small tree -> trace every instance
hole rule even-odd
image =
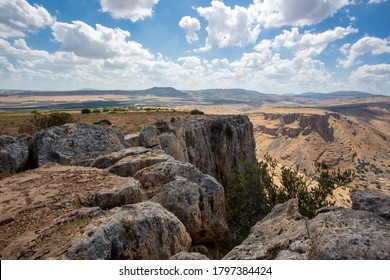
[[[194,109],[190,111],[190,114],[193,115],[204,115],[204,112],[201,111],[197,109]]]
[[[81,114],[90,114],[91,112],[91,110],[87,108],[85,108],[81,110]]]

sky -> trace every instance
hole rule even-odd
[[[384,0],[209,0],[0,0],[0,89],[46,90],[75,90],[83,88],[132,90],[150,88],[155,86],[172,87],[182,90],[216,88],[240,88],[267,93],[329,92],[343,90],[355,90],[390,95],[390,1]]]

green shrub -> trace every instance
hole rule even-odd
[[[190,114],[193,115],[204,115],[204,112],[201,111],[197,109],[194,109],[190,111]]]
[[[101,110],[97,109],[95,109],[91,111],[93,112],[91,113],[101,113]]]
[[[40,130],[48,128],[53,126],[57,126],[62,125],[68,123],[73,123],[77,122],[77,120],[73,118],[72,114],[61,112],[54,112],[56,113],[51,113],[48,115],[46,115],[38,113],[34,114],[34,116],[27,121],[27,124],[23,125],[19,128],[19,133],[33,133]]]
[[[105,126],[108,125],[112,125],[112,122],[110,120],[106,119],[103,119],[97,122],[92,123],[96,125],[101,125]]]
[[[310,218],[314,217],[318,209],[333,204],[329,199],[335,189],[345,185],[352,181],[354,177],[354,173],[350,169],[343,172],[339,170],[331,172],[325,164],[320,163],[316,163],[317,174],[307,179],[299,173],[298,169],[291,169],[286,167],[282,167],[280,178],[280,184],[275,183],[276,171],[277,162],[267,155],[264,160],[258,163],[245,163],[243,170],[236,170],[229,176],[226,191],[227,211],[229,227],[232,230],[235,242],[240,243],[249,233],[254,224],[271,211],[273,207],[277,204],[283,203],[293,198],[298,198],[299,202],[299,209],[301,214]]]
[[[90,114],[91,112],[91,110],[87,108],[85,108],[81,110],[81,114]]]

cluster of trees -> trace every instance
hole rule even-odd
[[[228,215],[228,222],[237,243],[241,242],[248,234],[253,225],[271,211],[273,207],[277,204],[283,203],[293,198],[299,198],[299,207],[301,214],[310,218],[315,217],[317,209],[334,204],[330,197],[334,190],[349,183],[353,180],[355,174],[352,170],[340,171],[330,171],[328,167],[322,163],[316,163],[316,174],[310,177],[300,174],[299,170],[286,167],[282,167],[278,175],[276,174],[277,162],[267,154],[264,160],[256,164],[246,163],[243,171],[235,170],[229,178],[226,192]]]

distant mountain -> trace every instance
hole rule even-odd
[[[77,90],[78,91],[83,91],[81,92],[90,91],[100,91],[98,89],[90,88],[82,88]]]
[[[359,98],[368,97],[381,96],[365,92],[355,91],[335,91],[337,92],[325,93],[320,93],[310,92],[294,95],[294,97],[314,98],[319,99],[334,99],[353,98]]]
[[[269,94],[261,93],[257,91],[241,89],[209,89],[193,91],[188,91],[194,99],[210,103],[217,104],[240,103],[248,104],[253,105],[258,105],[264,102],[276,102],[286,98],[279,95],[273,94]]]
[[[128,91],[132,95],[139,95],[143,96],[150,95],[158,97],[163,97],[180,98],[187,99],[191,97],[186,93],[182,91],[176,89],[172,87],[153,87],[153,88],[142,90]]]

